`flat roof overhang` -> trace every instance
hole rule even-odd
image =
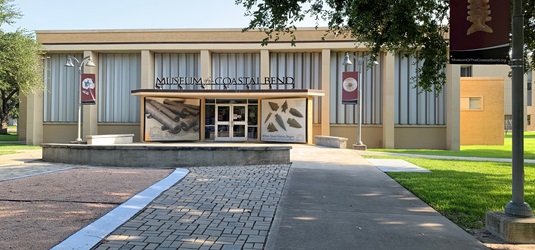
[[[257,98],[261,99],[266,98],[285,98],[320,97],[326,95],[322,90],[310,89],[292,89],[290,90],[286,89],[282,90],[278,89],[245,90],[171,90],[149,89],[138,89],[130,91],[132,95],[142,97],[146,96],[155,97],[173,97],[196,98],[222,99],[235,98],[247,99],[248,98]]]

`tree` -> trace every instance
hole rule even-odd
[[[267,36],[262,43],[267,44],[271,39],[278,39],[280,34],[288,33],[292,36],[292,40],[296,39],[294,32],[297,28],[296,24],[307,16],[328,22],[328,30],[336,34],[348,36],[367,45],[370,49],[370,55],[374,60],[382,50],[414,56],[424,63],[418,72],[419,80],[416,84],[426,91],[441,90],[446,81],[446,76],[442,70],[448,62],[447,51],[448,42],[445,35],[448,31],[449,7],[449,0],[383,0],[377,1],[365,0],[235,0],[235,4],[242,5],[247,9],[245,15],[251,17],[251,21],[244,31],[258,29],[265,32]],[[534,70],[535,54],[528,52],[535,51],[535,0],[523,0],[523,6],[525,17],[525,32],[526,56],[531,59],[526,61],[526,66]]]
[[[40,45],[36,42],[32,33],[20,29],[14,32],[5,32],[0,29],[0,121],[2,125],[0,130],[0,134],[7,134],[7,120],[11,114],[17,113],[16,109],[18,108],[19,93],[27,94],[43,87],[42,54]],[[10,0],[0,0],[0,26],[3,24],[12,24],[15,18],[20,17],[20,13],[15,10]]]

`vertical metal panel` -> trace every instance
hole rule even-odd
[[[343,105],[341,102],[341,86],[342,72],[347,71],[360,71],[358,60],[362,59],[364,70],[362,74],[362,118],[362,124],[382,124],[382,90],[381,61],[379,61],[370,68],[370,59],[362,53],[350,53],[352,65],[341,65],[345,56],[345,52],[332,52],[331,57],[330,97],[331,101],[330,109],[331,113],[330,119],[331,124],[358,124],[358,105]]]
[[[44,107],[43,122],[77,122],[77,117],[79,94],[79,88],[77,84],[79,84],[79,65],[75,65],[75,67],[64,67],[68,57],[68,54],[48,54],[48,56],[45,60],[44,81],[45,86],[44,95]],[[80,60],[83,58],[83,54],[73,54],[73,56]]]
[[[212,79],[222,78],[231,77],[229,78],[250,77],[255,78],[255,81],[260,75],[260,53],[212,53]],[[251,85],[247,86],[243,85],[227,85],[227,89],[236,89],[240,90],[249,88],[252,89],[260,89],[260,85]],[[221,85],[214,85],[211,89],[224,89],[225,86]]]
[[[395,94],[396,98],[395,117],[395,124],[402,125],[442,125],[446,124],[445,89],[440,94],[435,91],[428,92],[424,92],[414,84],[419,80],[417,73],[418,68],[421,67],[423,62],[419,61],[413,57],[406,57],[402,55],[396,55],[395,76]]]
[[[272,89],[321,89],[321,71],[322,67],[321,62],[321,52],[308,52],[304,53],[300,52],[291,53],[270,53],[270,76],[279,78],[288,77],[292,77],[294,80],[294,85],[273,85]],[[320,98],[315,97],[313,101],[313,123],[320,123],[321,117],[321,105]]]
[[[134,123],[140,121],[139,112],[140,106],[139,97],[131,96],[131,90],[140,88],[141,84],[141,58],[140,54],[111,54],[99,54],[99,73],[97,83],[98,99],[97,97],[98,109],[98,122],[107,123]]]
[[[418,121],[418,102],[417,104],[418,96],[418,91],[415,87],[415,85],[410,84],[408,84],[412,86],[408,86],[407,90],[408,94],[407,96],[408,102],[408,119],[409,124],[419,124]],[[419,66],[417,60],[414,58],[408,58],[408,71],[409,79],[416,79],[414,82],[418,82],[417,73],[416,73]]]
[[[154,67],[155,77],[154,81],[155,83],[157,78],[174,77],[184,77],[186,84],[162,85],[158,88],[165,89],[179,89],[180,87],[183,89],[201,89],[200,85],[192,85],[192,78],[200,78],[200,53],[154,53]]]

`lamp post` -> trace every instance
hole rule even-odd
[[[93,61],[91,56],[87,56],[85,57],[80,61],[75,57],[73,57],[69,55],[66,62],[65,67],[72,67],[76,66],[74,65],[72,60],[75,60],[78,65],[79,73],[79,79],[78,84],[77,84],[79,88],[78,93],[78,120],[77,137],[74,143],[82,143],[81,134],[81,113],[82,107],[81,92],[82,92],[81,88],[82,88],[81,84],[84,65],[90,67],[95,67],[95,65]]]
[[[364,66],[362,58],[357,58],[358,64],[358,79],[359,77],[358,84],[358,128],[357,141],[354,148],[364,150],[366,149],[366,147],[363,143],[361,138],[362,130],[361,131],[362,125],[362,83],[363,66]],[[353,63],[351,62],[349,53],[346,52],[345,55],[342,65],[352,65]]]
[[[520,217],[530,217],[533,213],[531,207],[524,200],[524,127],[523,104],[524,93],[523,87],[524,61],[523,63],[524,43],[522,4],[522,0],[515,0],[513,8],[514,9],[512,21],[512,58],[511,62],[512,74],[512,113],[513,117],[512,122],[512,199],[505,207],[504,212],[509,215]]]

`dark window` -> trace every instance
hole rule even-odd
[[[472,77],[472,66],[461,66],[461,72],[460,76],[463,77]]]

